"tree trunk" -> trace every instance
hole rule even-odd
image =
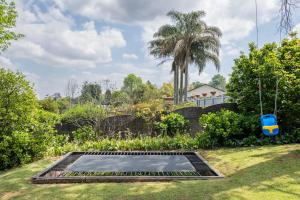
[[[177,65],[173,63],[174,67],[174,104],[178,104],[178,67]]]
[[[183,73],[183,69],[181,69],[180,72],[180,81],[179,96],[179,103],[182,103],[183,101],[183,78],[184,80]]]
[[[186,61],[185,66],[186,64],[185,69],[185,81],[184,96],[184,100],[186,103],[187,99],[187,93],[189,81],[188,78],[188,61]]]

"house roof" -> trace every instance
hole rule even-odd
[[[220,91],[225,92],[227,91],[220,89],[208,84],[202,84],[202,85],[192,89],[188,90],[188,92],[192,91],[199,88],[204,86],[208,86]]]

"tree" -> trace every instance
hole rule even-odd
[[[300,104],[299,100],[300,94],[300,46],[299,48],[300,39],[296,38],[291,39],[284,39],[281,43],[281,47],[279,47],[274,43],[264,45],[261,49],[257,49],[255,45],[252,42],[249,46],[250,51],[249,55],[242,54],[239,58],[235,59],[232,73],[228,84],[227,85],[227,94],[237,103],[240,110],[248,115],[256,115],[258,120],[258,116],[260,113],[260,108],[258,84],[258,78],[261,77],[262,87],[262,95],[263,113],[274,113],[274,107],[276,83],[277,77],[279,82],[278,86],[279,90],[277,102],[277,106],[278,110],[277,114],[280,127],[283,132],[287,131],[289,132],[296,129],[296,127],[300,127],[300,123],[299,119],[300,113]]]
[[[150,81],[146,81],[148,82],[144,85],[144,88],[143,101],[147,101],[145,102],[152,100],[161,98],[161,94],[159,89],[158,89],[156,85],[152,84]]]
[[[160,88],[162,96],[163,97],[172,97],[174,94],[174,88],[172,84],[173,83],[163,83],[162,87]]]
[[[211,81],[208,83],[212,86],[218,88],[222,90],[225,90],[226,88],[226,81],[225,77],[219,74],[213,76]]]
[[[115,91],[112,93],[111,100],[112,104],[115,106],[117,106],[128,103],[129,102],[129,98],[127,94],[128,93],[126,93],[123,91]]]
[[[137,103],[139,100],[143,95],[143,88],[144,86],[141,78],[133,74],[129,74],[124,80],[123,82],[123,86],[121,90],[125,92],[129,97],[132,103]]]
[[[45,112],[38,110],[37,98],[36,97],[32,87],[23,74],[14,72],[0,68],[0,170],[16,166],[20,164],[29,162],[36,158],[40,157],[46,149],[50,141],[49,139],[50,134],[54,133],[53,127],[57,121],[57,117]]]
[[[99,103],[101,99],[101,95],[102,93],[100,84],[96,83],[97,82],[91,83],[85,81],[82,87],[81,94],[80,98],[81,102],[85,103],[88,102],[95,103]]]
[[[24,75],[20,73],[15,73],[11,71],[0,68],[0,140],[5,135],[10,135],[13,131],[22,130],[28,128],[27,125],[31,123],[37,111],[37,100],[32,88],[28,81],[26,81]]]
[[[167,15],[172,19],[174,23],[161,26],[158,31],[154,35],[154,39],[150,43],[150,54],[154,55],[155,57],[164,59],[161,63],[163,63],[173,58],[172,66],[172,70],[174,73],[174,102],[177,103],[182,101],[183,93],[185,101],[187,100],[188,78],[188,68],[189,64],[193,64],[197,66],[200,74],[202,72],[207,62],[212,61],[218,71],[220,67],[218,56],[219,54],[220,43],[219,39],[221,35],[221,31],[217,27],[207,26],[205,22],[200,19],[205,16],[205,11],[198,11],[187,13],[182,13],[175,11],[170,11]],[[183,73],[185,75],[184,90],[183,87]],[[180,78],[178,77],[180,72]]]
[[[191,89],[194,89],[204,85],[205,84],[198,81],[195,82],[194,81],[191,85]]]
[[[111,102],[112,94],[110,90],[108,89],[107,89],[104,96],[104,104],[105,104],[109,105]]]
[[[293,22],[292,18],[294,10],[299,6],[297,4],[300,2],[297,0],[281,0],[280,15],[280,21],[279,25],[280,35],[283,30],[285,34],[287,34],[292,30],[293,26]]]
[[[3,51],[9,47],[11,43],[9,43],[13,40],[16,40],[24,36],[21,34],[15,33],[12,29],[16,26],[17,12],[16,10],[14,1],[12,1],[8,2],[4,0],[0,0],[0,50]]]

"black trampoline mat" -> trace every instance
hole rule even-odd
[[[83,172],[145,172],[163,172],[186,171],[195,171],[194,167],[188,159],[183,155],[82,155],[74,162],[67,167],[67,170],[72,171]]]

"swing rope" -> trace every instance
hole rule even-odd
[[[275,103],[274,110],[274,115],[277,115],[277,104],[278,92],[279,94],[278,90],[278,87],[279,79],[277,74],[276,81],[276,86],[275,97],[275,101],[274,105]]]
[[[261,90],[262,92],[261,87],[261,80],[259,75],[259,93],[260,103],[260,107],[261,115],[263,115],[263,111],[262,98],[262,94]]]
[[[258,27],[258,11],[257,0],[255,0],[255,10],[256,32],[256,45],[258,49],[259,34]],[[263,110],[262,97],[262,93],[261,80],[260,73],[258,78],[259,88],[259,93],[260,107],[261,115],[263,115]],[[277,104],[278,92],[279,94],[278,90],[279,78],[277,74],[276,79],[276,83],[275,96],[274,111],[274,115],[278,114],[277,113]],[[280,27],[280,29],[280,42],[281,40],[281,33],[282,31]]]
[[[258,11],[257,0],[255,0],[255,14],[256,30],[256,46],[258,49],[258,42],[259,38],[258,40],[259,35],[258,28]],[[262,99],[261,80],[260,73],[259,76],[259,91],[260,107],[261,115],[263,115],[263,110]]]

